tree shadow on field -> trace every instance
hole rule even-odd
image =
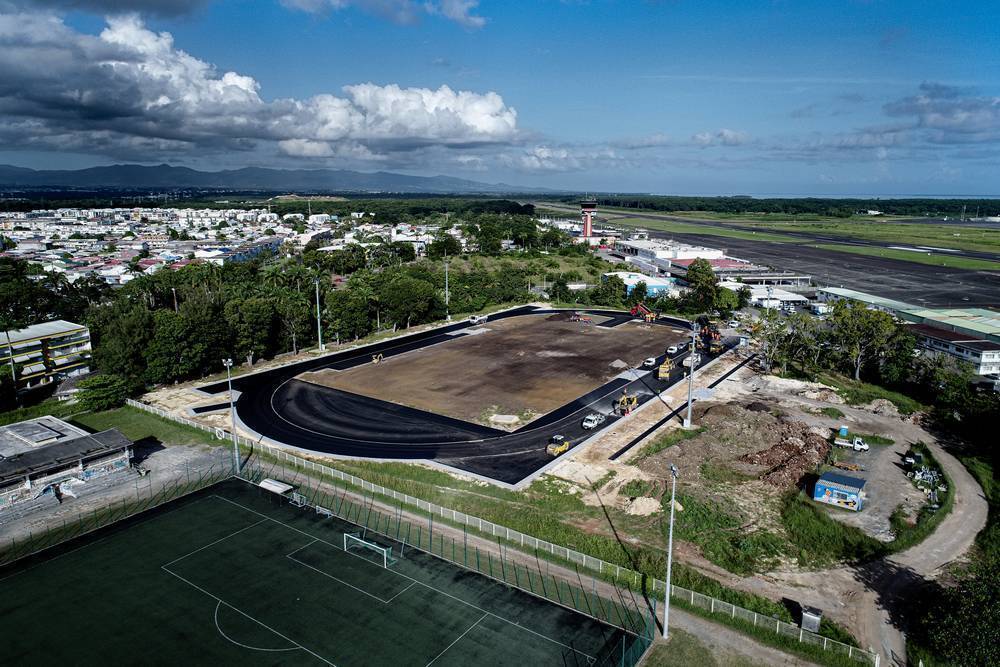
[[[656,617],[656,604],[651,598],[648,591],[649,577],[640,571],[640,564],[634,552],[619,533],[598,489],[594,488],[594,492],[599,502],[602,511],[615,539],[628,562],[628,566],[632,571],[640,573],[641,577],[637,591],[632,587],[624,586],[624,594],[628,596],[637,609],[644,607],[655,620],[657,626],[662,631],[661,621]],[[619,597],[623,597],[623,588],[615,582],[614,585],[618,592]],[[588,482],[593,489],[594,485],[588,478]],[[640,599],[636,599],[637,594]]]

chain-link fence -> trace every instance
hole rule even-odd
[[[645,598],[635,596],[633,590],[602,584],[602,592],[614,590],[614,600],[598,593],[595,580],[589,589],[579,571],[575,582],[553,574],[542,561],[530,558],[519,552],[512,553],[501,544],[494,551],[469,542],[467,532],[459,538],[436,529],[433,515],[424,523],[403,515],[402,511],[386,511],[375,507],[373,502],[357,502],[346,489],[327,493],[316,479],[303,481],[291,497],[292,503],[325,516],[333,516],[363,528],[365,535],[378,534],[394,542],[394,551],[404,556],[409,550],[416,549],[595,619],[626,631],[619,646],[613,647],[599,664],[629,667],[635,665],[653,641],[655,629],[656,602],[645,608]],[[251,482],[258,482],[272,472],[265,467],[250,463],[241,473],[241,477]]]
[[[37,531],[31,531],[21,539],[9,538],[5,540],[0,537],[0,567],[39,552],[66,541],[82,536],[150,509],[225,480],[233,476],[233,465],[231,461],[222,461],[214,464],[207,470],[187,470],[186,475],[155,484],[150,477],[136,477],[134,494],[130,491],[102,507],[49,521],[45,528]],[[127,487],[128,483],[123,481],[123,486]]]
[[[238,445],[246,450],[350,486],[363,492],[409,506],[458,526],[473,530],[479,534],[501,539],[506,543],[534,553],[540,553],[597,574],[614,583],[644,590],[652,597],[662,596],[666,586],[665,582],[622,566],[555,544],[460,511],[441,506],[295,455],[285,449],[254,441],[238,435]],[[761,631],[766,631],[846,657],[853,661],[878,667],[881,659],[878,654],[805,630],[800,627],[673,584],[671,588],[672,597],[714,617],[731,619]],[[136,401],[128,400],[129,405],[208,432],[213,432],[221,440],[230,440],[231,434],[223,429],[213,428]]]

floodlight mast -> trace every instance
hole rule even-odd
[[[675,497],[677,476],[679,475],[677,467],[671,463],[670,470],[672,477],[672,486],[668,535],[667,556],[666,587],[665,594],[663,624],[663,636],[664,640],[669,639],[669,617],[671,590],[672,546],[672,538],[674,522]]]
[[[683,428],[688,429],[692,427],[692,406],[693,380],[695,372],[697,357],[696,351],[697,347],[696,340],[701,327],[697,323],[693,323],[691,331],[691,345],[688,357],[690,367],[688,377],[688,397],[686,413],[683,423]]]
[[[231,376],[231,368],[233,364],[232,358],[226,358],[222,360],[225,367],[226,367],[231,421],[231,431],[233,446],[233,452],[234,472],[238,474],[240,470],[240,460],[237,441],[237,436],[235,426],[235,414]]]

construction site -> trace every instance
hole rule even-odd
[[[344,370],[326,369],[301,374],[301,380],[466,421],[502,428],[525,425],[612,380],[624,372],[639,367],[645,358],[663,356],[667,347],[680,345],[688,334],[684,329],[632,320],[608,328],[613,318],[605,316],[579,316],[567,311],[541,317],[528,315],[485,322],[469,330],[466,336]]]

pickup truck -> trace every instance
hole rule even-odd
[[[469,318],[470,325],[477,325],[485,323],[488,319],[488,315],[474,315]]]
[[[582,420],[582,427],[586,430],[591,430],[595,428],[606,421],[606,416],[600,413],[590,413]]]
[[[834,444],[838,446],[850,448],[856,451],[868,451],[870,447],[860,436],[856,436],[851,439],[847,439],[838,437],[834,439]]]

